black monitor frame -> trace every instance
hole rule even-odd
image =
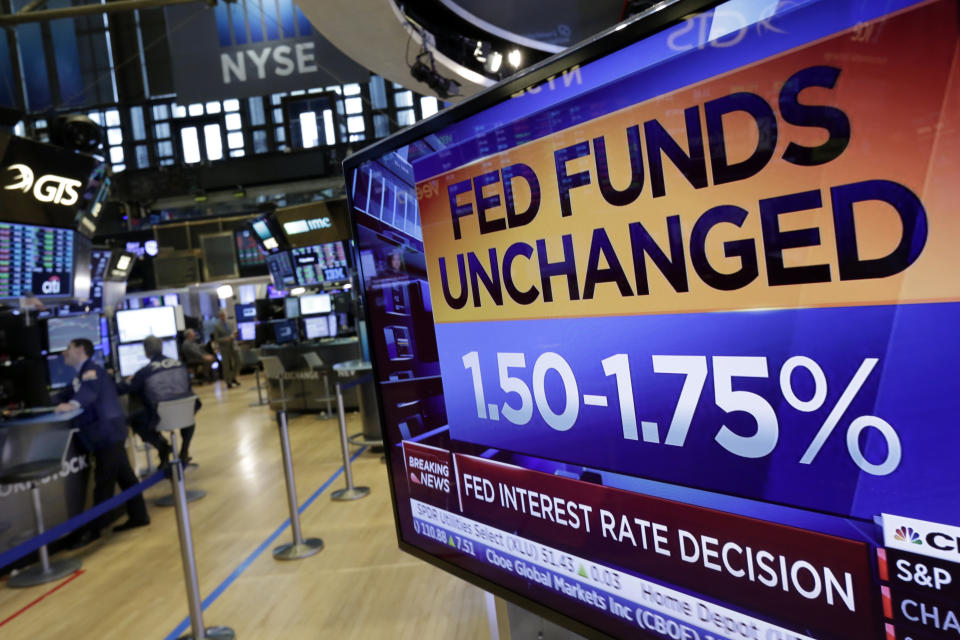
[[[509,99],[512,95],[550,80],[578,65],[583,65],[684,21],[688,17],[722,4],[723,0],[676,0],[667,4],[663,3],[537,64],[475,95],[454,107],[443,110],[419,124],[401,131],[346,158],[343,164],[345,178],[367,162],[378,158]],[[516,592],[442,559],[404,541],[400,527],[391,457],[386,455],[397,539],[400,549],[426,562],[588,638],[610,638],[607,634]],[[377,400],[380,416],[385,415],[383,398],[377,385]],[[353,237],[358,239],[359,233],[356,216],[350,215]],[[360,290],[357,294],[362,301],[367,296],[362,278],[358,278]],[[371,357],[375,381],[381,378],[376,359]],[[364,308],[367,325],[372,327],[370,309]],[[347,188],[348,205],[353,209],[352,192]],[[359,256],[355,256],[354,262],[359,265]]]

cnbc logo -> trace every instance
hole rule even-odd
[[[903,517],[883,514],[882,519],[883,523],[884,543],[886,547],[915,553],[952,562],[960,562],[960,526],[950,525]]]
[[[895,532],[894,539],[898,541],[912,543],[912,544],[921,545],[923,544],[918,533],[910,527],[899,527]]]
[[[290,0],[240,0],[236,2],[218,2],[214,10],[220,48],[221,73],[224,84],[233,84],[278,77],[282,78],[317,72],[315,30],[301,10]]]

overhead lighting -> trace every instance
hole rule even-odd
[[[487,57],[484,67],[489,73],[497,73],[501,68],[503,57],[501,53],[497,51],[492,51]]]
[[[221,300],[225,300],[233,297],[234,293],[233,287],[229,284],[225,284],[218,287],[216,291],[219,299]]]
[[[510,65],[515,68],[519,68],[522,61],[522,55],[519,49],[512,49],[508,54],[507,58]]]
[[[296,287],[290,290],[290,295],[294,296],[298,296],[304,294],[306,290],[304,287]]]
[[[423,49],[410,69],[412,77],[419,82],[425,83],[443,100],[460,94],[460,83],[455,80],[443,77],[436,71],[434,59],[432,53]]]

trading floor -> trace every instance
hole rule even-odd
[[[322,537],[327,548],[317,556],[287,563],[273,560],[271,548],[291,539],[276,422],[268,407],[248,407],[257,397],[252,375],[245,377],[240,388],[227,391],[220,382],[195,389],[205,405],[199,414],[191,456],[199,466],[187,471],[187,487],[207,490],[207,497],[189,505],[207,625],[231,626],[239,637],[259,640],[328,638],[349,639],[468,639],[489,637],[482,591],[398,550],[386,472],[379,454],[364,452],[353,463],[355,483],[371,486],[371,496],[355,502],[333,502],[329,494],[344,484],[336,419],[320,420],[314,415],[292,417],[289,426],[300,505],[310,502],[301,517],[304,536]],[[62,581],[28,589],[0,588],[0,638],[117,638],[174,639],[188,631],[187,607],[174,510],[150,505],[151,526],[107,536],[78,552],[83,562],[82,571]],[[170,491],[165,480],[146,492],[147,502]],[[348,414],[348,433],[359,431],[359,416]]]

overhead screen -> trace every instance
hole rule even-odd
[[[66,229],[0,222],[0,300],[16,299],[30,293],[39,298],[68,298],[73,292],[74,268],[77,239],[74,230]]]
[[[141,342],[151,335],[162,338],[176,336],[177,332],[176,317],[174,307],[165,306],[116,311],[116,319],[119,339],[120,343]]]
[[[959,4],[954,0],[798,0],[778,3],[737,1],[661,3],[661,9],[345,161],[400,547],[582,633],[624,638],[880,640],[957,637],[960,520],[956,417],[960,409],[960,296],[956,178],[960,163]]]

